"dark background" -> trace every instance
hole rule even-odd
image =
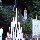
[[[14,4],[14,0],[2,0],[2,4],[5,5],[9,5]]]

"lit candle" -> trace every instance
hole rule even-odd
[[[18,22],[19,28],[20,31],[20,22]]]
[[[10,26],[9,28],[9,33],[10,31]]]
[[[16,9],[16,29],[17,27],[17,7]]]
[[[36,16],[36,21],[37,19],[37,14]]]

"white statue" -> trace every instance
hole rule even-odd
[[[24,20],[28,19],[27,18],[27,11],[25,7],[24,14]]]
[[[0,40],[2,40],[3,29],[1,27],[0,32]]]
[[[32,19],[32,38],[35,38],[36,35],[37,40],[38,40],[38,39],[40,36],[40,20],[37,20],[37,16],[36,15],[36,19]]]

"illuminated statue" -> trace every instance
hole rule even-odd
[[[37,20],[37,16],[36,15],[36,19],[32,19],[32,38],[38,38],[37,39],[38,40],[39,37],[40,39],[40,20]],[[36,40],[36,39],[35,39],[35,40]]]
[[[25,7],[24,14],[24,20],[28,19],[27,18],[27,11]]]
[[[2,40],[3,29],[1,27],[0,30],[0,40]]]

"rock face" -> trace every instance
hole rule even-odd
[[[2,1],[0,0],[0,8],[2,11]]]

